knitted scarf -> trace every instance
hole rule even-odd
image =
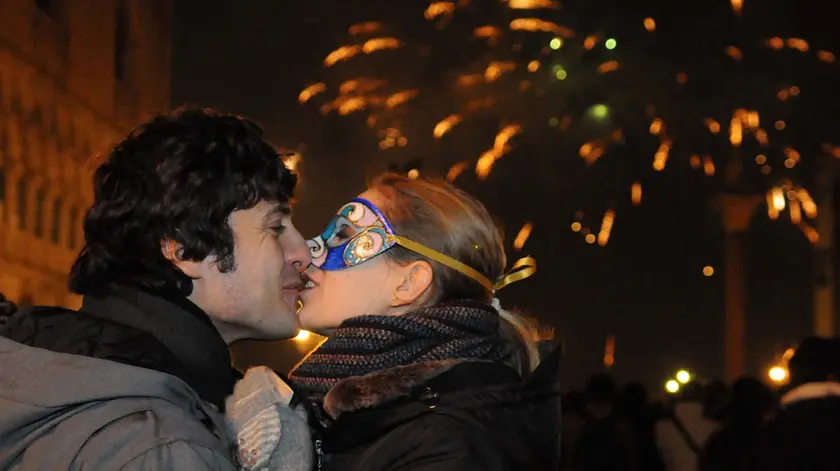
[[[325,394],[340,381],[346,378],[360,376],[387,369],[427,361],[458,359],[473,359],[493,361],[506,361],[513,355],[512,347],[499,333],[499,314],[493,307],[476,302],[461,301],[424,308],[401,316],[367,315],[346,320],[334,332],[332,336],[298,366],[288,377],[294,388],[307,392],[313,402],[321,402]]]

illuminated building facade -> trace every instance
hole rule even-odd
[[[68,294],[66,283],[68,271],[82,244],[81,219],[92,198],[90,181],[93,157],[148,113],[164,109],[169,105],[172,0],[0,0],[0,291],[21,304],[52,304],[75,306],[79,299]]]

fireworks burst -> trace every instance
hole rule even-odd
[[[812,144],[814,120],[799,102],[834,65],[834,53],[814,47],[802,38],[768,35],[764,11],[753,12],[741,0],[733,0],[728,9],[696,18],[665,15],[622,10],[618,2],[577,0],[561,4],[551,0],[466,0],[433,2],[417,14],[418,24],[408,28],[376,22],[353,25],[348,31],[350,40],[324,58],[328,81],[311,85],[300,93],[301,103],[317,102],[322,112],[362,116],[377,133],[381,150],[415,146],[425,155],[443,154],[441,148],[448,145],[463,151],[486,139],[475,151],[475,160],[452,162],[446,178],[453,181],[472,168],[479,180],[489,179],[501,158],[551,158],[552,169],[576,182],[575,192],[604,200],[595,231],[588,228],[582,211],[570,227],[592,244],[606,245],[619,208],[642,205],[645,184],[665,173],[671,178],[685,178],[706,192],[766,193],[768,217],[778,219],[782,212],[813,241],[818,237],[806,220],[816,217],[816,205],[801,184],[801,151],[813,156],[821,150]],[[520,248],[532,230],[530,223],[520,232]]]

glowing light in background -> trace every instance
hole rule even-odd
[[[602,104],[595,104],[590,109],[590,113],[594,118],[599,119],[606,119],[609,115],[609,106]]]
[[[442,1],[438,2],[432,2],[427,8],[424,13],[425,18],[431,20],[435,19],[441,16],[447,15],[451,15],[454,11],[456,7],[455,3],[451,2]]]
[[[608,335],[605,344],[605,350],[603,362],[605,367],[610,368],[614,366],[615,362],[615,358],[616,342],[615,335]]]
[[[787,369],[781,366],[773,366],[768,371],[768,376],[770,380],[776,383],[782,383],[786,381],[788,377],[788,373]]]
[[[448,172],[446,176],[446,180],[451,183],[455,181],[463,172],[469,168],[470,162],[464,161],[456,164],[451,167]]]
[[[611,209],[606,212],[603,217],[602,222],[601,229],[598,234],[597,241],[600,246],[606,246],[608,242],[614,222],[615,218],[615,211]]]
[[[638,182],[634,182],[631,187],[631,201],[634,206],[640,206],[642,199],[642,185]]]
[[[686,370],[681,370],[676,373],[675,378],[679,383],[684,385],[688,383],[692,380],[692,376],[690,372]]]
[[[432,35],[441,30],[465,40],[418,43],[400,35],[401,27],[371,21],[351,26],[346,41],[323,60],[329,75],[300,92],[299,101],[342,116],[361,116],[379,135],[379,147],[386,152],[410,146],[411,152],[428,153],[430,148],[445,153],[465,136],[484,136],[487,123],[504,123],[491,145],[486,139],[447,171],[446,179],[453,182],[473,166],[478,180],[488,180],[498,161],[509,155],[525,164],[535,155],[517,151],[521,144],[540,143],[562,158],[576,150],[585,165],[579,166],[605,176],[604,166],[617,166],[640,155],[653,161],[626,165],[634,169],[625,184],[631,188],[603,197],[611,200],[598,228],[584,228],[580,221],[572,222],[572,231],[581,232],[587,244],[606,245],[617,213],[628,199],[633,206],[641,205],[644,184],[646,201],[651,188],[661,188],[649,179],[679,178],[679,166],[688,165],[713,188],[733,174],[732,155],[755,156],[756,165],[736,171],[767,178],[747,191],[766,192],[768,218],[791,220],[812,243],[820,237],[808,223],[818,212],[805,189],[785,179],[795,178],[803,157],[784,139],[797,139],[795,113],[778,111],[773,105],[795,106],[803,89],[811,91],[810,83],[798,81],[819,74],[823,69],[806,70],[804,61],[786,69],[808,72],[790,80],[772,77],[752,65],[771,62],[774,51],[786,51],[811,59],[815,68],[836,62],[834,53],[813,46],[803,38],[780,36],[721,44],[699,56],[705,81],[734,84],[714,91],[714,108],[698,106],[699,97],[688,84],[688,74],[645,53],[643,43],[673,39],[668,35],[655,34],[658,24],[652,16],[629,26],[643,33],[644,42],[633,35],[622,36],[622,49],[604,26],[609,24],[607,12],[578,12],[553,0],[498,0],[512,12],[502,21],[485,20],[461,31],[451,19],[458,15],[474,15],[465,1],[432,1],[424,13]],[[470,43],[482,48],[482,53],[446,71],[432,87],[424,74],[414,76],[402,70],[423,70],[424,61],[443,55],[435,47]],[[706,32],[685,24],[686,34],[695,44],[707,44]],[[579,54],[601,54],[602,60],[580,61]],[[731,0],[732,11],[742,13],[744,0]],[[654,137],[637,146],[640,129]],[[541,48],[522,47],[528,36]],[[743,108],[743,103],[755,103],[761,110]],[[831,153],[840,157],[840,147],[832,145]],[[392,59],[407,67],[389,67]],[[730,153],[723,147],[740,149]]]
[[[705,266],[702,271],[703,271],[703,275],[707,277],[710,277],[714,275],[714,268],[711,266]]]
[[[306,103],[309,99],[318,94],[324,92],[327,88],[324,83],[318,83],[309,86],[300,93],[298,98],[300,103]]]
[[[559,9],[561,5],[557,2],[552,0],[508,0],[508,7],[511,9]]]
[[[665,383],[665,391],[671,394],[675,394],[679,391],[681,386],[679,382],[675,380],[670,380]]]
[[[524,246],[530,236],[533,229],[533,223],[528,222],[521,228],[514,241],[513,246],[515,250],[521,250]]]

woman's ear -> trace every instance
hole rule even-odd
[[[434,274],[432,266],[427,262],[423,260],[419,260],[410,263],[400,269],[404,274],[404,278],[402,284],[398,286],[394,294],[394,302],[399,306],[404,306],[417,304],[425,299],[431,291],[432,284],[434,279]]]

